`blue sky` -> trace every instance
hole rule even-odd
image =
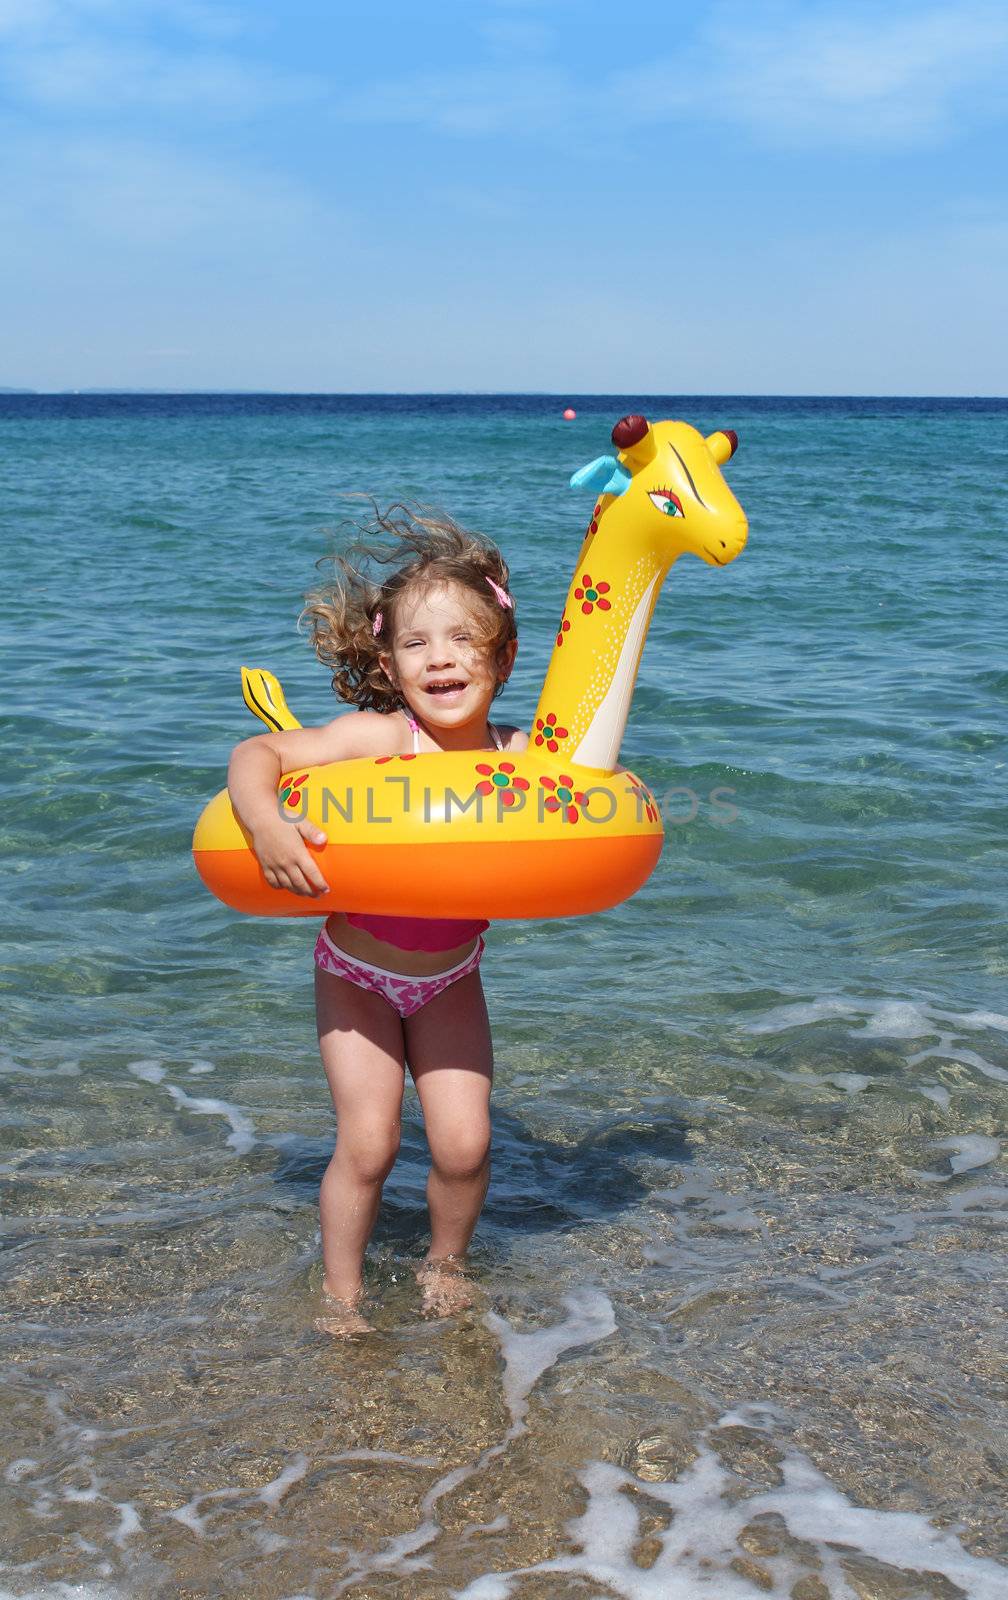
[[[577,392],[1006,394],[1008,6],[964,0],[920,4],[826,0],[602,5],[571,0],[375,0],[368,6],[286,0],[0,0],[0,384],[50,388],[106,386],[307,390],[535,390]]]

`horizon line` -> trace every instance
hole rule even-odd
[[[947,400],[1007,400],[1008,395],[973,391],[914,393],[907,392],[797,391],[689,391],[638,389],[628,390],[581,391],[452,389],[357,389],[175,388],[136,386],[100,386],[42,389],[25,386],[0,385],[0,399],[16,398],[148,396],[153,397],[189,397],[364,398],[537,398],[556,400],[597,400],[620,399],[632,394],[649,397],[697,400],[750,399]]]

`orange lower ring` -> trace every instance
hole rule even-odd
[[[194,851],[197,870],[210,891],[233,909],[247,914],[271,916],[323,915],[336,910],[423,917],[534,918],[579,915],[605,910],[629,897],[646,882],[661,853],[661,832],[640,836],[567,838],[561,845],[549,840],[343,846],[331,843],[311,852],[331,888],[328,894],[314,899],[269,887],[255,856],[246,848]],[[438,906],[438,885],[450,886],[451,913]]]

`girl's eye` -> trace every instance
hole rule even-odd
[[[666,515],[674,517],[683,517],[684,513],[681,501],[675,493],[669,489],[661,489],[656,491],[649,492],[649,497],[658,510]]]

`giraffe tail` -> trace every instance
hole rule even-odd
[[[302,726],[287,705],[282,688],[274,674],[262,669],[252,669],[242,666],[241,673],[243,699],[248,709],[274,731],[293,730]]]

